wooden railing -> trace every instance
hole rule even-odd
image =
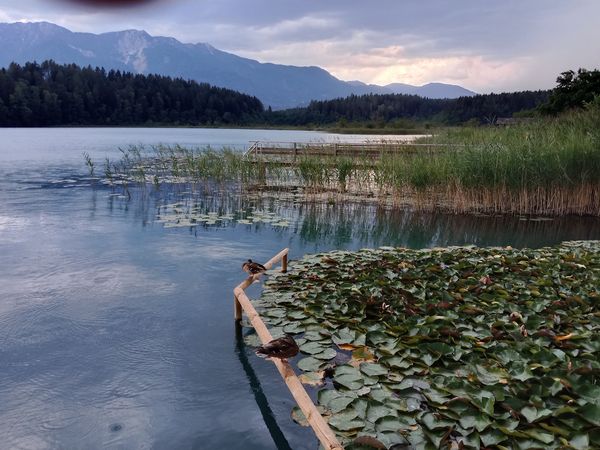
[[[343,450],[342,446],[325,420],[320,414],[289,363],[280,359],[272,358],[271,360],[275,365],[295,400],[324,448],[328,450]],[[249,277],[237,286],[234,290],[234,316],[236,321],[240,321],[244,311],[264,345],[274,339],[244,291],[253,283],[260,278],[262,274],[257,274]],[[288,254],[289,250],[287,247],[264,264],[265,268],[270,269],[276,264],[281,262],[283,272],[287,272]]]

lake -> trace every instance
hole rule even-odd
[[[600,221],[596,218],[567,218],[548,220],[431,214],[385,209],[372,205],[313,205],[231,195],[203,197],[186,189],[134,190],[130,200],[88,178],[82,156],[85,151],[97,160],[119,157],[119,149],[135,143],[245,148],[254,140],[291,141],[358,141],[376,136],[350,136],[298,131],[205,129],[78,128],[70,129],[0,129],[0,432],[3,448],[131,449],[144,448],[251,449],[315,449],[319,446],[311,430],[297,425],[289,418],[294,402],[273,364],[260,360],[234,331],[232,289],[245,277],[240,264],[248,258],[263,262],[287,246],[292,260],[310,252],[391,245],[417,248],[465,244],[539,247],[573,239],[600,239]],[[214,217],[195,226],[171,226],[163,217],[177,209]],[[258,285],[248,291],[254,298],[261,292]],[[243,223],[250,216],[264,219]]]

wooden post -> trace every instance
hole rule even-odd
[[[343,450],[342,446],[325,420],[320,414],[291,366],[288,362],[273,358],[272,360],[291,393],[325,450]],[[273,338],[269,331],[245,293],[245,289],[262,275],[258,274],[249,277],[234,289],[236,308],[238,304],[243,309],[263,344],[270,342]],[[268,269],[281,260],[283,272],[287,271],[288,255],[289,250],[286,248],[263,265]]]

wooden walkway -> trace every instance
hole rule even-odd
[[[270,359],[275,365],[291,393],[325,450],[343,450],[342,446],[328,424],[318,411],[292,367],[288,362],[277,359]],[[236,321],[242,321],[242,311],[244,311],[262,342],[264,344],[274,339],[247,296],[245,291],[254,281],[260,279],[261,273],[249,277],[237,286],[234,290],[234,316]],[[282,263],[282,273],[287,271],[288,251],[287,247],[263,265],[268,269],[278,262]]]
[[[277,159],[294,160],[298,157],[308,156],[351,157],[379,158],[384,155],[397,154],[407,155],[426,154],[435,154],[453,148],[462,146],[450,144],[433,144],[415,143],[400,141],[367,142],[363,143],[343,143],[339,142],[329,143],[268,142],[264,141],[254,141],[244,155],[250,159]]]

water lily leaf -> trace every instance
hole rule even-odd
[[[578,450],[584,450],[590,448],[589,437],[587,434],[578,434],[569,441],[569,445],[574,448]]]
[[[491,416],[493,416],[496,397],[493,393],[486,391],[482,390],[475,393],[471,398],[471,402],[481,410]]]
[[[320,369],[324,362],[320,360],[313,357],[306,357],[299,360],[297,364],[298,368],[306,372],[314,372]]]
[[[326,406],[334,413],[338,413],[345,410],[355,399],[355,398],[348,396],[341,396],[331,400]]]
[[[507,380],[511,377],[506,370],[499,368],[487,368],[482,365],[476,365],[476,370],[478,378],[480,382],[486,385],[494,385],[503,382],[505,385]]]
[[[420,420],[429,430],[446,429],[454,425],[455,422],[441,418],[436,418],[433,413],[428,413],[423,415],[423,416]]]
[[[554,442],[554,436],[553,434],[534,429],[529,429],[531,430],[525,430],[524,433],[538,441],[542,442],[545,444],[549,444],[553,442]]]
[[[291,415],[293,420],[298,424],[304,427],[309,427],[310,425],[304,414],[301,409],[297,406],[292,409]]]
[[[314,386],[318,386],[323,384],[324,371],[317,372],[304,372],[298,377],[303,384]]]
[[[410,367],[411,367],[412,363],[407,359],[397,356],[391,356],[393,357],[383,358],[385,359],[380,359],[380,363],[396,369],[406,369]]]
[[[600,405],[597,405],[589,403],[577,409],[578,414],[582,416],[586,420],[591,423],[597,426],[600,426]]]
[[[283,327],[284,332],[287,333],[292,334],[296,334],[300,333],[304,330],[301,324],[296,322],[291,322],[293,323],[288,324]]]
[[[376,346],[387,342],[389,338],[389,336],[385,333],[381,331],[374,331],[372,332],[368,332],[366,336],[367,340],[371,343]]]
[[[388,371],[386,368],[379,364],[373,363],[360,363],[360,371],[365,374],[372,377],[387,375]]]
[[[411,388],[420,389],[429,389],[430,387],[429,383],[426,381],[420,379],[412,378],[405,378],[397,387],[397,389],[400,390]]]
[[[315,358],[323,360],[330,360],[336,357],[338,353],[334,350],[330,348],[326,348],[320,353],[311,355]]]
[[[360,371],[356,368],[350,365],[346,364],[336,367],[335,372],[335,376],[348,375],[352,377],[354,379],[360,379],[364,378]]]
[[[368,405],[369,402],[364,398],[356,398],[352,404],[352,406],[357,413],[357,417],[358,417],[364,421],[365,421],[365,428],[366,428],[371,425],[366,420],[367,411]],[[362,430],[365,431],[365,429]]]
[[[405,428],[404,424],[396,417],[387,416],[389,417],[384,417],[379,420],[375,425],[376,430],[379,432],[397,432]]]
[[[258,335],[253,333],[248,335],[244,336],[244,343],[250,347],[254,347],[254,348],[258,347],[262,345],[262,341]]]
[[[531,406],[527,406],[522,408],[520,412],[526,419],[530,424],[542,418],[544,418],[552,414],[552,411],[547,409],[543,408],[539,410],[535,407]]]
[[[380,419],[387,416],[395,416],[395,411],[386,407],[380,403],[372,402],[368,404],[367,413],[367,420],[373,423],[377,422]]]
[[[462,427],[466,429],[474,428],[481,432],[485,430],[491,423],[490,419],[484,415],[480,413],[476,413],[470,414],[463,415],[459,418],[459,422]]]
[[[313,331],[307,331],[303,336],[306,340],[311,341],[321,341],[326,337],[320,333],[321,332]]]
[[[508,439],[508,436],[497,430],[493,429],[492,430],[488,430],[482,433],[480,431],[480,438],[485,447],[489,447],[500,443]]]
[[[336,383],[340,384],[346,388],[352,390],[356,390],[362,387],[364,383],[362,379],[355,378],[350,375],[342,375],[338,376],[336,375],[334,379]]]
[[[334,389],[323,389],[318,392],[317,396],[319,404],[324,406],[327,407],[327,406],[332,400],[343,396],[344,395]]]
[[[524,363],[517,362],[511,366],[509,370],[511,377],[517,380],[522,381],[526,381],[530,379],[536,377]]]
[[[478,431],[471,432],[467,435],[463,435],[456,438],[456,440],[460,446],[461,442],[463,447],[470,448],[480,448],[480,437]]]
[[[586,383],[580,386],[577,386],[577,394],[582,398],[586,400],[591,403],[600,404],[600,386],[598,385],[588,384]]]
[[[354,410],[350,409],[341,413],[332,415],[332,416],[329,420],[329,425],[340,431],[346,431],[362,429],[364,425],[363,421],[357,418],[357,414]]]
[[[356,333],[347,328],[343,328],[336,331],[332,336],[332,340],[336,345],[345,344],[352,344],[356,337]]]
[[[352,352],[352,358],[358,362],[363,361],[371,361],[375,360],[375,355],[370,351],[368,347],[364,346],[366,347],[362,347],[358,348]]]
[[[326,349],[319,343],[310,341],[300,346],[300,351],[304,353],[311,354],[311,355],[323,352]]]

